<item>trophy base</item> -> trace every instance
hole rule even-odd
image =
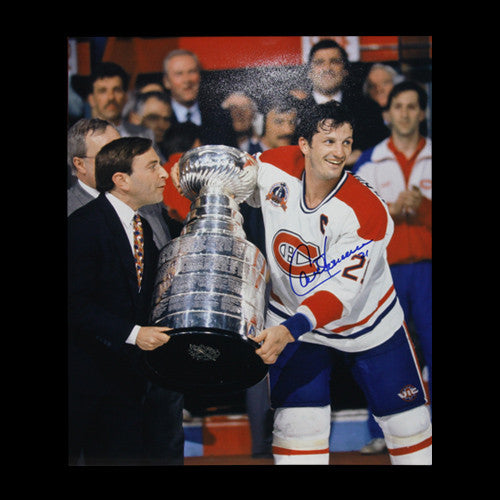
[[[219,329],[180,328],[167,332],[171,337],[167,343],[152,351],[144,351],[144,366],[148,377],[155,383],[165,388],[181,392],[192,393],[217,394],[239,391],[251,387],[263,379],[267,373],[268,367],[255,352],[259,345],[247,337]]]

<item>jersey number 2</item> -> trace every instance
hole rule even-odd
[[[351,260],[358,259],[359,261],[357,264],[344,268],[342,275],[344,277],[356,281],[358,280],[358,276],[349,273],[352,271],[363,268],[367,260],[365,256],[361,254],[356,254],[351,257]],[[364,282],[362,278],[361,283]],[[363,273],[363,277],[364,279],[364,275]]]

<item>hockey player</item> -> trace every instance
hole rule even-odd
[[[432,428],[420,372],[388,266],[386,249],[395,228],[386,205],[371,188],[344,168],[353,144],[353,121],[345,108],[336,101],[311,108],[309,115],[300,123],[298,146],[286,146],[266,151],[259,156],[258,187],[253,197],[246,202],[262,207],[265,229],[267,258],[271,273],[272,288],[265,328],[254,340],[262,344],[256,352],[270,367],[271,402],[275,410],[273,452],[276,464],[329,464],[331,348],[344,352],[354,376],[365,394],[369,407],[383,431],[392,464],[432,464]]]

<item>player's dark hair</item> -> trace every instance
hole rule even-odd
[[[122,172],[132,175],[132,163],[135,157],[145,153],[152,147],[152,142],[150,139],[141,137],[123,137],[112,141],[101,148],[95,159],[95,169],[96,187],[98,191],[103,192],[109,191],[114,188],[113,175],[117,172]]]
[[[327,126],[335,129],[345,123],[349,123],[354,131],[355,127],[354,117],[351,112],[346,106],[341,104],[336,101],[331,101],[324,104],[316,105],[308,109],[308,112],[303,115],[298,125],[297,131],[299,137],[304,137],[310,145],[314,135],[319,132],[321,128]],[[331,121],[333,123],[326,123]]]

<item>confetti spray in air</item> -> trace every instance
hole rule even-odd
[[[209,101],[211,106],[218,106],[228,96],[234,92],[243,92],[255,101],[260,110],[266,100],[288,97],[292,91],[296,91],[304,93],[307,88],[304,68],[300,66],[271,66],[263,62],[262,66],[232,70],[204,71],[202,75],[202,89],[203,97]]]

